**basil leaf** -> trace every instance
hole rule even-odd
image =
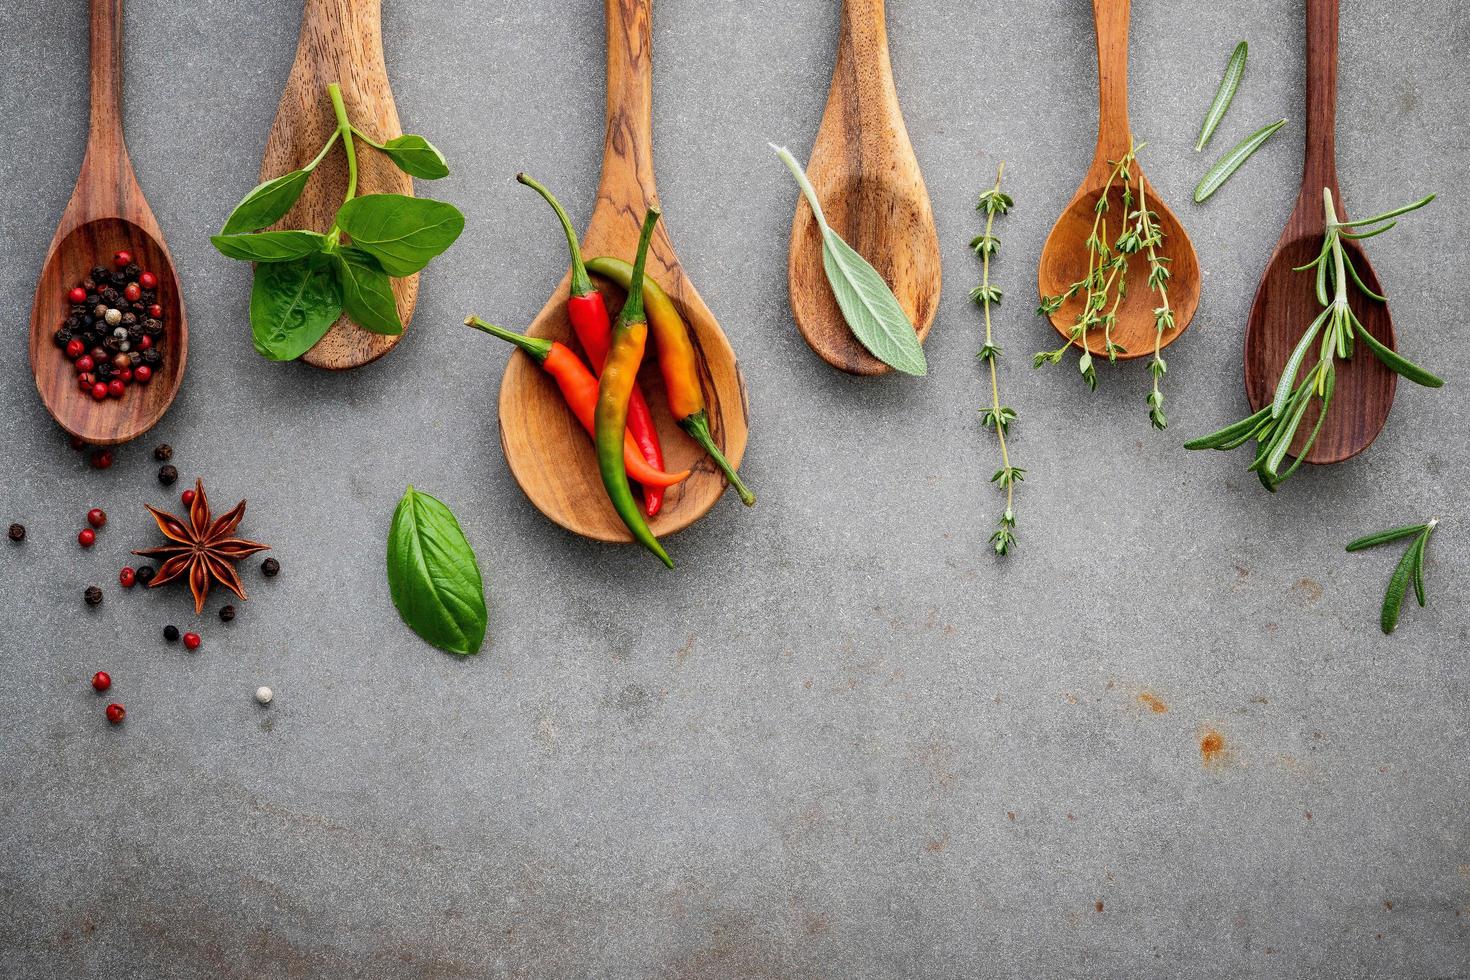
[[[311,173],[311,169],[300,169],[258,185],[233,209],[220,234],[225,235],[256,231],[272,224],[279,220],[289,211],[301,194]]]
[[[428,643],[444,651],[460,655],[477,654],[484,641],[488,617],[481,574],[474,553],[454,515],[441,501],[410,486],[397,506],[389,534],[387,553],[387,574],[392,599],[404,623]]]
[[[230,258],[246,261],[266,263],[288,261],[325,250],[326,237],[315,232],[290,230],[249,234],[226,234],[211,236],[211,241],[219,252]]]
[[[434,180],[448,176],[450,172],[442,153],[422,136],[409,134],[400,136],[389,141],[380,148],[404,172],[423,179]]]
[[[403,330],[390,280],[372,256],[352,247],[345,247],[332,254],[337,263],[345,311],[348,317],[359,326],[374,333],[389,335],[400,335]]]
[[[1246,66],[1248,49],[1247,41],[1242,40],[1234,49],[1215,97],[1204,119],[1196,146],[1196,152],[1203,150],[1227,112],[1241,81]]]
[[[271,360],[283,361],[296,359],[316,344],[341,313],[343,304],[342,291],[333,262],[328,256],[319,253],[287,262],[263,264],[256,268],[250,308],[251,326],[257,351]]]
[[[824,271],[843,317],[857,340],[875,357],[897,370],[916,376],[927,374],[927,362],[915,328],[889,287],[872,265],[850,246],[828,225],[814,190],[800,165],[787,149],[772,146],[777,154],[792,172],[809,204],[822,234]]]
[[[351,238],[354,245],[375,257],[388,275],[398,278],[416,273],[452,244],[463,230],[464,217],[454,206],[443,202],[391,194],[360,196],[346,202],[337,213],[336,224]]]

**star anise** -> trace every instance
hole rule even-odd
[[[187,581],[196,603],[196,614],[202,612],[208,593],[216,581],[244,601],[247,597],[233,563],[270,548],[263,544],[233,536],[247,508],[243,499],[228,513],[213,521],[202,481],[197,480],[187,522],[152,507],[147,507],[164,535],[173,543],[163,547],[134,551],[135,555],[164,559],[155,576],[148,584],[149,588],[157,588],[187,574]]]

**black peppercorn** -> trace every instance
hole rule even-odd
[[[132,326],[138,322],[138,317],[133,313],[130,312],[122,314],[121,323],[124,326]]]
[[[230,622],[234,620],[236,616],[236,610],[234,606],[228,604],[219,609],[219,617],[222,622]]]
[[[262,562],[261,571],[267,577],[274,577],[280,572],[280,563],[274,558],[267,558]]]
[[[173,449],[171,445],[167,443],[163,443],[156,447],[153,452],[155,460],[162,462],[166,462],[172,459],[173,453]]]
[[[165,486],[170,486],[174,484],[178,477],[178,471],[172,464],[167,464],[159,468],[158,475],[158,479],[161,484]]]
[[[178,628],[173,625],[166,625],[163,631],[163,635],[166,641],[171,643],[178,641],[180,634]]]
[[[144,565],[137,568],[135,575],[137,583],[146,586],[152,581],[156,574],[156,569],[150,565]]]
[[[141,268],[135,263],[128,263],[124,269],[124,275],[126,280],[136,280],[142,272]]]
[[[87,605],[94,607],[100,605],[103,601],[103,594],[101,589],[94,585],[86,588],[84,592],[84,599]]]
[[[109,282],[116,286],[121,286],[126,283],[127,278],[122,271],[114,271],[109,273],[107,278]]]
[[[161,352],[155,348],[150,349],[142,352],[141,357],[143,363],[150,365],[156,365],[161,359]]]
[[[90,272],[90,279],[95,283],[106,279],[109,271],[104,267],[99,265],[92,268]]]
[[[12,523],[9,528],[8,535],[10,540],[14,542],[21,542],[25,539],[26,533],[26,528],[21,523]]]
[[[81,286],[87,293],[95,292],[97,286],[95,279],[89,276],[82,281]]]
[[[93,372],[99,381],[106,381],[111,378],[113,372],[113,368],[109,359],[95,364]]]
[[[57,330],[53,335],[53,340],[56,347],[64,349],[72,338],[70,331],[64,328]]]

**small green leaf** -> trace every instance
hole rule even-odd
[[[327,238],[315,232],[288,230],[280,231],[211,236],[211,241],[220,253],[230,258],[245,261],[264,263],[288,261],[325,250]]]
[[[473,550],[452,512],[438,499],[409,487],[395,510],[387,545],[387,575],[392,599],[404,623],[428,643],[447,652],[463,656],[477,653],[483,644],[488,620],[482,576]]]
[[[1444,383],[1442,379],[1404,358],[1384,345],[1359,323],[1354,319],[1353,328],[1357,335],[1383,364],[1398,374],[1413,382],[1429,388],[1440,388]]]
[[[1380,622],[1382,631],[1386,634],[1393,634],[1398,621],[1403,600],[1412,574],[1417,545],[1407,549],[1396,568],[1390,580],[1381,611]]]
[[[1203,177],[1194,192],[1194,201],[1201,204],[1217,191],[1259,148],[1265,141],[1286,124],[1286,118],[1274,123],[1263,127],[1242,141],[1218,160]]]
[[[297,201],[311,173],[311,169],[299,169],[258,185],[233,210],[221,231],[222,236],[261,230],[281,219]]]
[[[391,281],[372,256],[353,247],[347,247],[334,252],[341,284],[345,313],[354,323],[366,330],[383,335],[397,335],[403,333],[403,325],[398,315],[396,299],[392,291]]]
[[[422,136],[408,134],[391,139],[379,149],[390,157],[399,169],[415,177],[431,180],[440,179],[449,175],[450,171],[442,153]]]
[[[1368,535],[1355,540],[1346,546],[1346,551],[1355,552],[1417,535],[1426,530],[1427,525],[1420,524],[1391,529]]]
[[[455,242],[464,228],[464,216],[453,206],[444,202],[393,194],[378,194],[358,197],[344,203],[337,213],[337,226],[351,238],[354,245],[373,256],[389,276],[400,277],[416,273]]]
[[[1418,604],[1422,609],[1427,605],[1423,574],[1423,560],[1428,538],[1428,531],[1412,545],[1415,553],[1413,568],[1413,583]]]
[[[1248,45],[1244,39],[1236,46],[1228,63],[1222,80],[1212,103],[1204,119],[1196,147],[1196,152],[1203,150],[1227,112],[1239,86],[1247,63]]]
[[[286,262],[263,264],[256,268],[250,307],[250,317],[255,346],[259,353],[271,360],[286,361],[298,358],[318,342],[342,311],[342,291],[332,259],[319,253]]]

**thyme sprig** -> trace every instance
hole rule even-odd
[[[1019,417],[1012,408],[1002,405],[999,392],[997,363],[1003,350],[996,345],[992,321],[992,307],[1001,305],[1003,291],[991,282],[991,263],[1001,243],[994,233],[995,217],[1008,214],[1014,206],[1013,199],[1001,190],[1004,162],[998,167],[995,185],[980,195],[976,210],[985,212],[984,232],[971,241],[971,248],[982,261],[982,283],[971,292],[971,299],[983,308],[985,331],[984,344],[977,356],[988,365],[992,405],[981,412],[982,425],[997,432],[1002,464],[990,481],[1006,492],[1006,506],[997,528],[989,540],[997,555],[1005,556],[1016,543],[1015,486],[1024,479],[1025,470],[1011,465],[1007,441],[1010,425]]]
[[[1323,310],[1306,329],[1285,365],[1270,404],[1251,416],[1211,434],[1186,443],[1186,448],[1229,451],[1256,439],[1258,450],[1249,470],[1256,473],[1267,490],[1274,491],[1300,467],[1323,428],[1334,393],[1337,361],[1352,359],[1356,340],[1360,340],[1385,366],[1409,380],[1426,387],[1440,388],[1444,381],[1385,346],[1366,329],[1349,306],[1349,280],[1365,296],[1382,303],[1387,298],[1368,288],[1344,250],[1343,241],[1371,238],[1395,227],[1397,217],[1428,205],[1435,195],[1366,219],[1338,221],[1331,189],[1323,188],[1327,230],[1317,258],[1294,271],[1315,270],[1315,291]],[[1321,406],[1314,426],[1290,465],[1281,468],[1313,401]],[[1318,338],[1318,359],[1302,376],[1302,365]]]
[[[1142,172],[1135,173],[1136,156],[1145,144],[1134,144],[1122,158],[1113,162],[1109,178],[1095,206],[1094,222],[1085,243],[1089,256],[1088,274],[1058,295],[1043,297],[1036,312],[1047,318],[1082,293],[1082,305],[1064,343],[1059,348],[1034,354],[1033,367],[1059,363],[1071,347],[1079,347],[1078,370],[1093,391],[1098,385],[1095,362],[1087,338],[1096,330],[1102,330],[1103,352],[1111,363],[1128,350],[1113,339],[1118,310],[1126,297],[1130,257],[1142,253],[1148,265],[1147,285],[1159,298],[1153,312],[1156,330],[1153,356],[1149,366],[1153,386],[1147,400],[1151,424],[1159,430],[1167,427],[1161,381],[1168,368],[1161,354],[1164,334],[1175,327],[1175,319],[1168,292],[1170,259],[1160,254],[1164,239],[1157,213],[1149,209]],[[1119,187],[1122,213],[1115,238],[1109,234],[1110,199]]]
[[[1380,532],[1360,538],[1347,545],[1346,550],[1352,552],[1408,538],[1414,538],[1391,576],[1380,614],[1380,627],[1385,634],[1391,634],[1397,626],[1404,597],[1411,581],[1414,588],[1417,601],[1421,608],[1426,607],[1426,597],[1423,573],[1423,562],[1428,543],[1439,523],[1438,517],[1424,524],[1408,526]]]

